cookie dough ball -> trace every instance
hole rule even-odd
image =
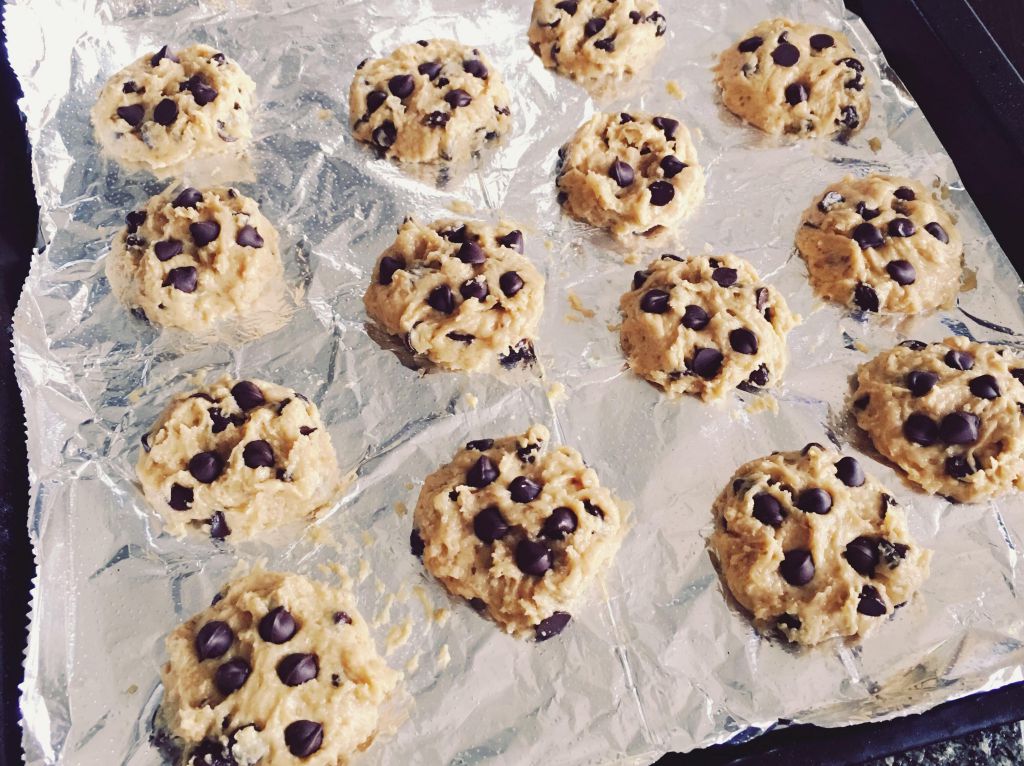
[[[162,669],[164,697],[158,723],[182,748],[182,763],[191,766],[259,764],[317,766],[342,766],[355,754],[369,747],[378,729],[379,709],[402,678],[381,659],[351,593],[298,575],[257,570],[228,584],[212,605],[177,628],[165,641],[169,659]]]
[[[738,117],[772,135],[790,134],[801,137],[848,135],[865,126],[871,111],[864,66],[844,35],[832,30],[779,18],[763,22],[749,32],[742,41],[723,52],[715,69],[716,78],[725,106]]]
[[[740,467],[713,504],[714,530],[709,542],[729,591],[763,629],[777,628],[788,640],[810,645],[838,636],[864,636],[915,594],[927,576],[931,552],[912,541],[903,510],[873,477],[866,475],[856,459],[811,443],[800,452],[784,452],[751,461]]]
[[[155,171],[189,160],[237,148],[235,142],[246,141],[251,137],[250,114],[254,106],[255,84],[234,61],[207,45],[194,45],[177,51],[165,46],[156,52],[148,53],[109,79],[92,111],[92,121],[97,139],[103,148],[118,161],[130,164],[138,163]]]
[[[858,425],[867,432],[878,451],[906,472],[909,479],[930,493],[939,494],[961,502],[983,500],[1024,486],[1024,361],[1011,357],[1005,349],[957,337],[933,345],[911,340],[881,354],[859,368],[853,395],[853,409]]]
[[[544,279],[524,253],[523,233],[508,226],[493,227],[473,222],[442,220],[426,225],[409,218],[400,227],[395,242],[379,257],[364,301],[368,314],[390,334],[403,337],[407,348],[445,369],[475,371],[493,367],[496,362],[507,367],[534,360],[533,341],[543,307]]]
[[[799,321],[790,311],[784,298],[772,287],[763,285],[752,265],[734,255],[680,257],[667,253],[633,276],[632,290],[623,295],[619,304],[624,317],[620,330],[620,342],[632,370],[672,395],[692,393],[707,401],[724,398],[734,387],[754,390],[778,384],[787,362],[786,335]]]
[[[482,52],[450,40],[425,40],[399,47],[385,58],[364,61],[359,66],[350,88],[350,118],[356,138],[377,148],[382,155],[406,162],[463,161],[481,149],[485,143],[507,133],[511,124],[510,99],[500,74]]]
[[[848,177],[830,186],[805,212],[795,242],[807,265],[812,286],[823,298],[867,311],[894,313],[918,313],[953,304],[960,286],[963,248],[960,236],[951,218],[922,184],[910,179],[879,175],[861,178]]]
[[[302,395],[281,386],[257,380],[236,381],[224,378],[191,394],[178,394],[144,438],[136,469],[147,501],[162,515],[167,531],[176,536],[199,531],[219,540],[231,535],[232,542],[250,538],[291,522],[310,519],[333,502],[343,487],[329,433],[322,423],[317,407]]]
[[[507,632],[522,636],[531,632],[540,641],[559,633],[571,619],[566,610],[611,560],[619,547],[624,529],[624,512],[610,491],[600,486],[596,473],[585,465],[579,453],[566,446],[543,450],[550,433],[537,424],[520,436],[472,441],[447,464],[426,478],[415,509],[412,548],[427,568],[452,594],[469,600],[474,609],[488,614]]]
[[[657,0],[619,0],[613,3],[606,0],[535,0],[529,32],[530,45],[545,65],[582,82],[602,82],[633,75],[652,61],[662,48],[667,25]]]
[[[559,201],[571,216],[622,237],[631,234],[654,235],[673,227],[703,200],[705,179],[687,128],[673,117],[624,112],[597,114],[579,128],[571,140],[560,152],[560,169],[557,180]]]

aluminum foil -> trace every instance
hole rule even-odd
[[[376,742],[361,763],[634,763],[764,730],[780,720],[834,726],[901,715],[1024,678],[1024,579],[1018,562],[1024,514],[1021,497],[958,507],[916,491],[870,453],[843,411],[849,377],[859,363],[906,336],[937,341],[952,332],[1024,349],[1021,283],[962,186],[948,156],[864,27],[835,0],[664,1],[668,41],[649,78],[633,83],[618,100],[596,103],[581,88],[543,68],[525,41],[531,3],[457,0],[206,0],[16,0],[6,6],[9,51],[24,88],[45,246],[37,254],[16,317],[14,344],[26,406],[32,488],[31,533],[39,562],[23,696],[27,764],[156,764],[161,758],[149,742],[165,633],[206,605],[240,560],[319,575],[321,564],[344,564],[381,647],[392,636],[390,662],[406,673],[400,726]],[[140,323],[117,304],[103,275],[103,259],[124,216],[168,183],[101,160],[87,119],[104,79],[148,49],[207,42],[236,58],[259,86],[249,177],[238,180],[281,231],[288,279],[306,298],[286,328],[242,347],[187,345]],[[628,108],[678,115],[695,129],[708,180],[707,200],[680,232],[675,252],[731,251],[749,259],[806,319],[789,337],[792,360],[774,410],[742,393],[724,407],[670,400],[625,370],[615,330],[618,300],[636,266],[610,239],[559,214],[553,183],[557,149],[594,110]],[[916,539],[935,550],[933,573],[919,596],[867,641],[800,650],[760,638],[727,598],[705,549],[712,500],[738,464],[772,450],[797,448],[810,440],[834,442],[860,457],[906,506]],[[605,483],[634,505],[631,530],[608,576],[575,611],[570,629],[544,645],[516,641],[445,595],[407,548],[418,483],[468,438],[519,432],[533,422],[547,423],[556,439],[580,449]],[[353,490],[310,532],[279,536],[279,543],[233,547],[167,537],[145,504],[133,473],[139,439],[172,393],[223,371],[276,381],[308,393],[319,405],[343,466],[358,472]],[[370,339],[361,300],[375,260],[407,213],[430,220],[454,209],[517,221],[526,233],[527,251],[548,278],[537,369],[512,376],[416,373]],[[910,175],[942,186],[964,236],[967,268],[977,279],[954,310],[902,321],[860,317],[815,301],[792,243],[801,211],[830,181],[874,170]],[[469,171],[445,181],[412,177],[353,140],[347,125],[347,87],[358,62],[409,40],[446,36],[485,48],[508,82],[513,101],[514,132]],[[779,143],[737,123],[717,102],[710,69],[716,54],[761,19],[778,14],[840,28],[853,38],[873,78],[869,126],[851,142]]]

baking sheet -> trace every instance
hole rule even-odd
[[[933,573],[920,595],[863,645],[832,643],[806,652],[760,639],[725,597],[704,547],[712,500],[738,464],[767,452],[830,439],[861,458],[863,443],[842,410],[849,374],[870,355],[907,336],[936,341],[952,332],[1021,348],[1021,283],[959,182],[949,159],[863,26],[834,0],[664,1],[669,39],[651,74],[611,101],[597,103],[571,82],[544,69],[525,43],[530,3],[401,0],[180,3],[167,0],[17,0],[5,8],[11,59],[23,85],[46,248],[36,256],[16,318],[14,345],[27,412],[32,496],[30,530],[39,560],[23,698],[27,764],[157,764],[161,759],[149,742],[165,633],[205,605],[241,559],[317,575],[325,562],[345,564],[382,649],[391,629],[410,635],[387,659],[406,672],[404,722],[360,759],[372,763],[637,763],[762,729],[781,719],[833,726],[916,712],[955,697],[1022,679],[1024,605],[1020,596],[1021,499],[957,507],[922,495],[869,455],[863,461],[905,505],[917,541],[934,549]],[[240,186],[280,230],[287,277],[306,301],[286,328],[244,347],[198,346],[135,321],[110,295],[102,260],[124,216],[168,183],[101,160],[87,120],[105,78],[149,49],[207,41],[237,60],[259,86],[255,138]],[[553,183],[557,147],[595,110],[620,108],[674,114],[694,129],[708,180],[707,199],[668,250],[733,252],[748,259],[806,320],[789,337],[791,360],[774,412],[741,393],[724,408],[668,399],[624,370],[616,333],[618,299],[637,266],[604,235],[560,216]],[[408,552],[409,516],[421,480],[469,438],[523,431],[532,421],[548,424],[555,439],[579,448],[607,485],[634,505],[633,527],[605,581],[575,610],[570,629],[541,645],[515,641],[445,594]],[[304,391],[318,403],[343,466],[358,472],[357,484],[312,533],[294,533],[280,545],[221,546],[164,536],[133,479],[137,444],[172,392],[193,386],[196,372],[261,377]],[[535,370],[508,377],[415,373],[369,338],[361,298],[374,264],[404,215],[450,217],[454,209],[517,221],[548,284]],[[956,310],[909,320],[864,319],[816,302],[791,242],[802,210],[826,185],[847,173],[892,172],[944,184],[964,238],[967,270],[978,279]],[[410,40],[445,36],[484,48],[506,78],[513,101],[514,132],[473,169],[440,187],[409,176],[354,141],[347,127],[347,88],[357,63]],[[715,55],[761,19],[776,14],[842,28],[852,37],[873,78],[871,122],[850,142],[777,143],[741,125],[717,103],[710,70]],[[570,295],[595,316],[572,309]]]

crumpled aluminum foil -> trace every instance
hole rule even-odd
[[[934,341],[954,332],[1024,350],[1021,283],[958,180],[954,166],[864,27],[834,0],[665,1],[669,38],[651,76],[630,86],[619,100],[597,104],[575,84],[544,69],[525,43],[531,3],[454,0],[236,0],[16,0],[6,8],[10,55],[22,82],[46,247],[37,253],[15,321],[18,372],[26,402],[32,487],[31,532],[39,562],[23,698],[27,764],[155,764],[161,759],[149,742],[165,633],[206,605],[240,559],[310,574],[335,561],[347,567],[379,644],[410,631],[387,658],[406,673],[404,721],[361,759],[381,763],[630,763],[758,732],[781,719],[834,726],[901,715],[1024,678],[1024,579],[1018,562],[1024,514],[1021,497],[960,507],[919,493],[869,454],[863,461],[907,507],[916,539],[935,550],[933,572],[921,595],[860,646],[834,642],[807,652],[760,638],[726,597],[705,549],[712,500],[739,463],[771,451],[829,439],[856,455],[863,443],[843,410],[849,375],[872,354],[907,336]],[[147,49],[207,41],[235,57],[259,85],[251,173],[238,184],[280,228],[289,281],[305,290],[305,303],[284,329],[240,348],[184,344],[134,320],[110,295],[101,262],[124,215],[168,183],[100,159],[87,117],[104,79]],[[560,215],[553,184],[557,148],[597,108],[628,108],[675,114],[695,129],[708,180],[707,200],[680,232],[675,252],[731,251],[749,259],[806,319],[789,337],[792,360],[773,413],[742,392],[724,408],[669,400],[625,370],[615,331],[618,300],[635,268],[608,238]],[[421,480],[469,438],[518,432],[537,421],[551,426],[554,439],[578,447],[605,483],[634,505],[633,526],[612,569],[560,638],[539,645],[513,640],[446,595],[408,551],[411,509]],[[278,381],[317,400],[343,466],[358,471],[357,484],[311,534],[280,535],[283,544],[228,547],[164,536],[134,481],[137,444],[171,393],[222,371]],[[485,217],[514,219],[526,232],[527,252],[548,277],[537,370],[512,376],[415,373],[369,338],[361,298],[375,260],[406,213],[436,219],[465,204]],[[859,317],[815,301],[792,243],[802,209],[832,180],[877,169],[945,184],[964,237],[967,269],[978,278],[955,310],[903,321]],[[409,176],[354,141],[347,126],[347,88],[357,63],[405,41],[445,36],[484,47],[509,82],[515,131],[472,170],[440,187]],[[851,143],[776,143],[741,125],[718,105],[710,71],[714,56],[762,18],[783,15],[845,29],[864,56],[872,81],[872,121]],[[590,318],[569,306],[570,295],[591,312]]]

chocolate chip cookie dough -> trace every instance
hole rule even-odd
[[[624,530],[624,512],[610,491],[600,486],[596,473],[585,465],[579,453],[566,446],[543,450],[550,433],[542,426],[534,425],[524,435],[472,441],[447,464],[426,478],[415,509],[412,548],[427,568],[452,593],[468,600],[474,608],[489,615],[506,631],[520,636],[531,633],[540,641],[559,633],[571,619],[566,610],[611,560],[619,547]]]
[[[283,278],[277,231],[261,213],[256,202],[233,189],[222,187],[198,189],[190,188],[170,189],[150,199],[143,210],[129,212],[125,227],[117,233],[104,267],[113,292],[121,302],[153,323],[198,334],[210,331],[222,320],[256,316],[270,289],[279,289]],[[251,322],[249,335],[272,329],[273,323]]]
[[[520,231],[507,226],[493,227],[474,222],[443,220],[426,225],[409,218],[399,228],[396,240],[379,258],[364,300],[368,315],[392,335],[403,337],[408,348],[444,369],[474,371],[492,368],[498,363],[507,367],[534,359],[533,340],[543,308],[544,279],[524,254],[524,237]]]
[[[687,128],[673,117],[621,112],[597,114],[580,127],[567,145],[559,152],[560,166],[557,181],[559,201],[570,215],[598,227],[607,229],[620,238],[633,234],[654,235],[673,227],[703,200],[705,179]]]
[[[511,124],[510,99],[500,74],[482,52],[450,40],[438,39],[402,45],[386,57],[361,62],[350,87],[350,120],[356,138],[377,148],[382,155],[406,162],[464,161],[490,141],[508,132]]]
[[[795,242],[807,265],[812,286],[821,297],[867,311],[912,314],[952,305],[960,287],[963,245],[952,219],[921,183],[910,179],[875,174],[862,178],[848,177],[832,185],[805,211]]]
[[[742,465],[713,504],[714,530],[709,542],[729,591],[763,629],[777,628],[789,641],[810,645],[838,636],[865,636],[914,595],[928,575],[930,552],[912,541],[903,510],[873,477],[866,475],[856,459],[812,443],[799,452],[780,452]]]
[[[772,135],[787,134],[802,137],[848,135],[865,126],[871,111],[864,66],[844,35],[836,31],[779,18],[763,22],[750,31],[744,39],[723,52],[714,71],[726,108],[745,121]]]
[[[212,605],[177,628],[165,641],[169,659],[162,670],[164,697],[158,723],[183,750],[180,763],[195,766],[222,764],[281,766],[340,766],[370,745],[379,727],[380,709],[402,677],[383,661],[350,592],[296,575],[257,570],[228,584]]]
[[[1004,348],[953,337],[939,343],[928,344],[911,340],[879,355],[859,368],[851,401],[858,425],[868,433],[877,450],[905,471],[909,479],[930,493],[940,494],[961,502],[973,502],[1024,487],[1024,360],[1016,359]]]
[[[546,66],[584,83],[601,83],[633,75],[652,61],[662,48],[667,25],[657,0],[619,0],[613,3],[606,0],[535,0],[529,32],[530,45]]]
[[[316,514],[330,506],[344,487],[329,434],[322,423],[317,407],[302,395],[281,386],[261,381],[221,379],[192,393],[176,395],[150,431],[144,435],[136,470],[147,501],[162,515],[167,532],[177,536],[195,532],[238,541],[260,535],[287,523],[315,518]]]
[[[778,384],[787,362],[786,335],[799,321],[790,311],[784,298],[772,287],[763,285],[751,264],[733,255],[680,257],[666,253],[633,276],[632,290],[623,295],[619,304],[624,317],[620,330],[621,344],[631,369],[672,395],[692,393],[707,401],[724,398],[736,386],[750,391]]]
[[[238,148],[234,143],[251,138],[250,115],[254,105],[255,84],[236,63],[210,46],[199,44],[175,51],[165,46],[158,51],[146,54],[108,79],[92,111],[92,121],[97,139],[106,152],[122,163],[142,164],[155,172],[192,159]]]

